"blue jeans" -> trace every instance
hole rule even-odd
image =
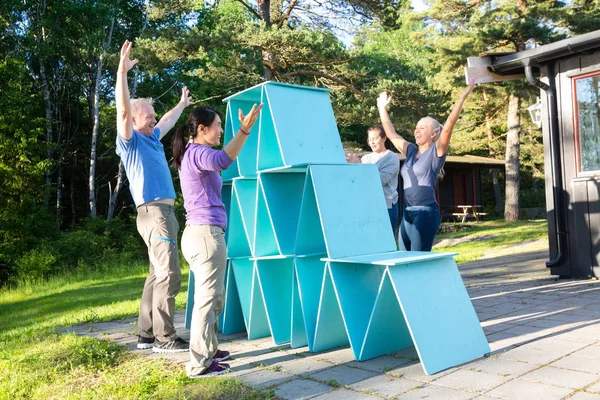
[[[388,212],[393,231],[394,237],[396,236],[396,232],[398,217],[398,206],[396,202],[395,204],[393,204],[391,208],[388,208]]]
[[[400,236],[401,240],[399,242],[400,250],[411,251],[431,251],[434,238],[440,224],[440,213],[439,206],[435,202],[425,206],[411,206],[405,200],[403,208],[403,215],[400,227]]]

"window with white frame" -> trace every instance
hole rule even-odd
[[[574,78],[575,110],[575,137],[577,156],[580,172],[600,171],[600,70],[592,73],[579,76]]]

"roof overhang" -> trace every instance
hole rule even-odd
[[[511,53],[490,54],[482,57],[471,57],[468,59],[469,67],[473,67],[473,71],[467,71],[467,81],[470,74],[477,77],[479,82],[490,82],[524,77],[525,69],[525,65],[531,65],[536,71],[541,66],[555,60],[571,56],[577,54],[583,54],[591,52],[600,48],[600,30],[595,31],[523,51]],[[487,73],[479,71],[475,68],[483,68],[487,69]],[[478,77],[485,74],[490,76],[481,79]]]

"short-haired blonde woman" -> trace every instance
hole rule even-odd
[[[434,238],[440,224],[440,211],[436,199],[436,188],[438,176],[445,162],[453,130],[465,101],[475,86],[475,81],[471,80],[467,88],[460,96],[444,125],[430,117],[423,118],[418,122],[414,132],[416,144],[410,143],[397,134],[390,120],[387,110],[391,97],[385,92],[380,94],[377,101],[381,122],[387,136],[398,150],[404,154],[406,158],[400,170],[403,181],[404,195],[402,220],[400,226],[400,235],[399,246],[401,250],[412,251],[431,251]]]

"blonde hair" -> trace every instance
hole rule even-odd
[[[443,125],[440,122],[433,118],[429,116],[423,118],[420,120],[428,121],[432,130],[435,134],[433,141],[435,143],[438,141],[440,136],[443,129]],[[442,167],[437,177],[438,181],[442,181],[445,176],[445,172],[443,167]]]
[[[141,108],[146,104],[152,106],[153,101],[152,98],[138,98],[134,99],[130,100],[131,107],[131,111],[132,115],[136,115]]]
[[[435,132],[434,140],[432,141],[436,142],[439,139],[443,126],[440,122],[433,118],[429,116],[421,118],[421,121],[428,121],[433,132]]]

